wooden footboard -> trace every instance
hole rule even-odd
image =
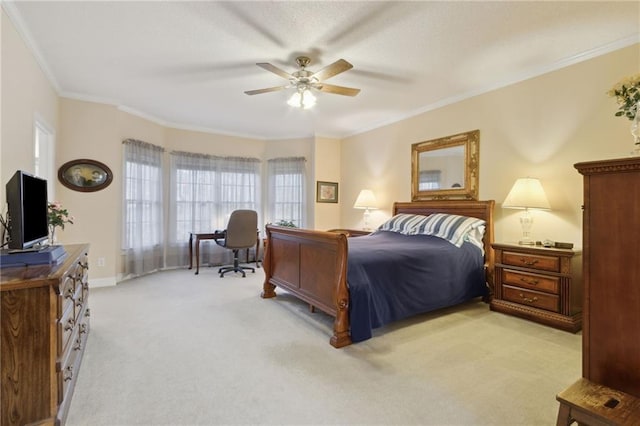
[[[347,235],[337,233],[266,225],[266,231],[268,242],[263,264],[266,276],[261,297],[271,298],[276,296],[275,286],[285,289],[301,299],[335,318],[333,334],[330,340],[331,345],[337,348],[351,344],[349,329],[349,294],[347,286]]]

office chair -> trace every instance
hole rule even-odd
[[[239,265],[239,251],[243,249],[247,249],[256,245],[257,237],[257,212],[250,210],[236,210],[231,213],[225,234],[224,240],[215,240],[217,244],[233,251],[233,266],[227,266],[221,267],[218,272],[222,278],[228,272],[241,272],[244,278],[246,275],[244,270],[251,270],[254,274],[256,270],[252,267]]]

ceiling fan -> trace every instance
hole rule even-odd
[[[311,89],[317,90],[321,92],[350,96],[355,96],[361,91],[358,89],[324,83],[324,80],[328,79],[338,74],[353,68],[353,65],[342,58],[315,73],[306,69],[310,62],[309,58],[305,56],[300,56],[296,58],[296,62],[300,69],[290,74],[275,66],[269,63],[257,63],[258,66],[282,77],[289,80],[289,84],[281,86],[255,90],[245,91],[246,95],[253,95],[282,90],[295,87],[296,91],[288,103],[293,106],[305,108],[309,108],[315,104],[315,98],[311,92]]]

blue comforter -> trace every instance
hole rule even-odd
[[[349,238],[347,278],[350,296],[349,310],[352,342],[358,342],[372,337],[372,329],[414,315],[454,305],[486,294],[483,254],[479,248],[466,242],[459,248],[443,239],[427,235],[405,235],[393,232],[378,231],[367,236]]]

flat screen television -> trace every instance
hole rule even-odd
[[[22,171],[18,170],[6,185],[6,195],[8,207],[9,249],[23,250],[32,248],[48,239],[48,204],[47,181]]]

